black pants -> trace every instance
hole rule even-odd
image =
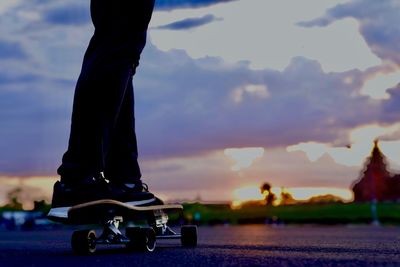
[[[78,182],[82,179],[99,176],[100,172],[104,172],[106,178],[113,181],[119,181],[127,183],[140,181],[141,174],[137,159],[138,155],[135,129],[134,106],[134,96],[132,82],[132,78],[139,63],[140,55],[145,45],[148,24],[150,20],[154,6],[154,0],[91,0],[91,15],[95,30],[84,57],[81,73],[76,84],[73,107],[71,127],[68,149],[64,155],[58,173],[64,182]]]

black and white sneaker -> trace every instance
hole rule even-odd
[[[103,178],[96,178],[89,178],[76,184],[68,184],[58,181],[54,184],[54,188],[52,202],[52,206],[47,216],[54,221],[65,221],[68,217],[68,209],[75,205],[98,200],[110,199],[120,201],[129,205],[140,206],[159,205],[163,202],[157,198],[151,193],[146,190],[144,186],[140,189],[139,185],[135,188],[124,187],[120,185],[117,186],[109,183]]]
[[[149,192],[147,184],[143,183],[140,180],[139,182],[132,184],[116,183],[110,182],[110,188],[112,192],[112,199],[117,200],[124,203],[129,205],[140,206],[159,205],[163,205],[164,203],[162,200],[156,197],[151,193]],[[151,203],[149,200],[151,195]]]

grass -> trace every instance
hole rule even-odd
[[[279,206],[275,207],[271,206],[250,206],[239,209],[232,210],[228,205],[206,205],[195,203],[193,204],[185,204],[185,218],[189,221],[201,224],[218,224],[223,223],[236,224],[259,223],[284,223],[288,224],[292,223],[299,224],[305,223],[326,224],[372,223],[373,219],[371,213],[371,207],[369,203],[352,203],[344,204],[340,203],[324,204],[309,204],[297,205]],[[393,224],[400,224],[400,203],[378,203],[377,208],[378,215],[380,223]]]

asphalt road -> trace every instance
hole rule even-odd
[[[400,227],[346,226],[283,226],[275,227],[258,225],[260,226],[231,226],[199,227],[199,245],[196,249],[181,248],[178,241],[166,241],[159,243],[156,251],[149,253],[131,253],[120,247],[101,246],[95,255],[87,256],[76,256],[71,252],[69,240],[72,230],[40,231],[0,231],[0,266],[148,266],[296,266],[400,266]]]

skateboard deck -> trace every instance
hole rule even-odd
[[[95,230],[90,229],[76,231],[72,233],[71,243],[73,251],[78,254],[91,254],[95,252],[97,245],[103,245],[124,244],[128,249],[138,251],[146,251],[150,252],[154,250],[156,246],[156,241],[160,239],[180,239],[183,247],[193,247],[197,246],[197,227],[193,225],[182,225],[180,233],[176,233],[167,225],[169,213],[179,212],[183,215],[183,206],[178,204],[159,205],[149,206],[134,206],[110,199],[105,199],[81,204],[71,207],[68,211],[68,218],[62,223],[81,225],[97,224],[103,226],[103,231],[98,238]],[[121,222],[134,222],[139,220],[142,221],[142,226],[125,227],[124,235],[119,228]],[[143,227],[143,220],[145,223]]]
[[[95,224],[107,219],[111,219],[117,216],[122,217],[124,221],[143,220],[145,219],[152,220],[154,216],[164,213],[168,214],[175,212],[179,212],[183,210],[183,206],[178,204],[157,205],[149,206],[134,206],[110,199],[101,200],[84,203],[71,207],[68,212],[68,223],[73,224]]]

